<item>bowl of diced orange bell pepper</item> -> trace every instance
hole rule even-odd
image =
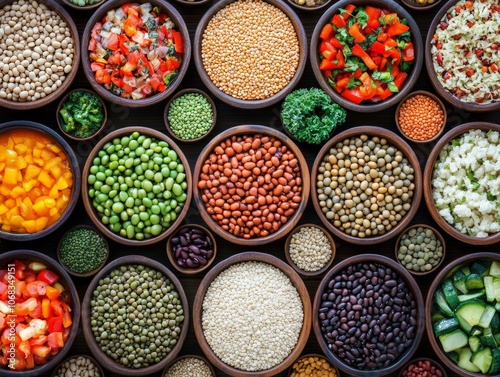
[[[81,313],[79,297],[75,286],[67,272],[53,259],[39,252],[30,250],[13,250],[0,255],[0,375],[7,377],[20,375],[27,377],[46,375],[65,358],[77,335]]]
[[[81,175],[77,159],[72,149],[62,137],[50,128],[38,123],[27,121],[12,121],[0,125],[0,238],[18,241],[26,241],[43,237],[55,230],[68,219],[78,200],[80,189]]]

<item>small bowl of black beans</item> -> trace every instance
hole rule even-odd
[[[394,372],[411,359],[418,347],[424,333],[424,304],[422,295],[413,277],[404,267],[387,257],[376,254],[360,254],[344,260],[333,267],[325,276],[321,282],[316,293],[313,306],[313,328],[318,342],[324,354],[334,365],[348,375],[379,376],[386,375]]]

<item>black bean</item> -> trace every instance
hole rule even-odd
[[[333,307],[334,303],[331,301],[323,301],[322,306],[330,308]]]

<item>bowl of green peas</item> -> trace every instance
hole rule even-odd
[[[107,0],[62,0],[63,3],[71,8],[75,9],[88,10],[94,9],[98,7]]]
[[[192,177],[188,162],[182,151],[169,137],[158,131],[145,127],[135,126],[118,129],[105,136],[94,146],[85,163],[82,175],[82,197],[85,209],[94,225],[107,237],[121,244],[132,246],[146,245],[158,242],[168,237],[183,220],[188,210],[192,195]]]

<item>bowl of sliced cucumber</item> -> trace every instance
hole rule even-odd
[[[459,375],[468,377],[473,376],[500,375],[500,253],[482,252],[461,257],[448,264],[435,278],[430,287],[426,302],[426,331],[432,347],[439,358],[446,366]]]

